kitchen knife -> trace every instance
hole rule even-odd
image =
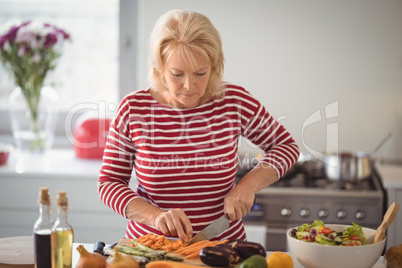
[[[192,238],[187,245],[190,245],[199,241],[205,240],[209,240],[218,235],[224,231],[229,227],[230,223],[230,221],[226,213],[223,216],[213,222]]]

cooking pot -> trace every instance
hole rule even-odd
[[[342,180],[353,181],[362,180],[367,178],[371,175],[372,169],[372,161],[368,154],[361,152],[354,153],[346,152],[342,152],[338,154],[330,152],[324,155],[324,159],[325,165],[324,164],[325,173],[326,177],[333,180]]]
[[[372,172],[372,168],[373,162],[371,157],[390,137],[392,133],[389,132],[375,145],[369,154],[361,151],[355,153],[347,152],[343,152],[339,153],[331,152],[324,154],[324,171],[327,178],[333,180],[356,181],[363,180],[371,176]]]

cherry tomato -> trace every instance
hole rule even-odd
[[[355,235],[351,235],[349,239],[352,240],[360,240],[359,236]]]
[[[329,228],[324,228],[318,233],[321,233],[325,235],[328,235],[332,233],[332,230]]]

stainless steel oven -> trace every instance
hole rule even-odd
[[[322,219],[326,224],[350,224],[354,222],[365,227],[376,228],[381,222],[385,211],[386,199],[386,193],[382,185],[381,179],[375,169],[370,177],[364,180],[356,182],[334,181],[326,179],[323,171],[324,163],[318,160],[299,161],[279,181],[257,193],[255,203],[251,211],[244,219],[249,240],[261,239],[263,234],[266,249],[272,251],[287,251],[286,236],[286,230],[292,227]],[[256,238],[250,237],[253,227],[264,230],[264,234],[256,232]],[[242,177],[247,170],[241,168],[238,172],[238,180]]]

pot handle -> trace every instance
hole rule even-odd
[[[374,154],[392,135],[392,132],[389,132],[381,138],[374,146],[370,152],[370,156]]]

